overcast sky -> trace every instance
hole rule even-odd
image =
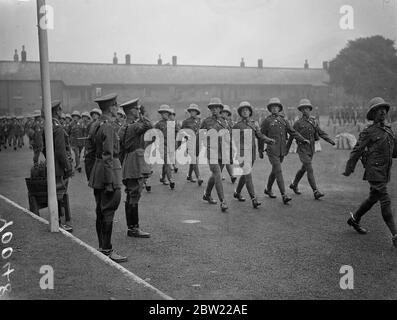
[[[301,67],[307,58],[312,67],[321,67],[322,61],[332,59],[348,40],[379,34],[396,41],[397,27],[396,23],[397,11],[396,0],[178,0],[46,0],[54,9],[54,30],[49,31],[50,61],[97,62],[110,63],[114,52],[118,53],[119,63],[123,63],[125,54],[130,53],[132,57],[132,63],[155,63],[160,53],[164,63],[170,62],[172,55],[178,55],[178,64],[223,65],[239,65],[242,56],[248,66],[256,66],[258,58],[263,58],[265,66],[284,67]],[[0,60],[12,60],[14,48],[20,50],[23,43],[26,47],[29,60],[38,60],[38,51],[36,7],[36,0],[0,0]],[[342,5],[351,5],[354,10],[354,30],[342,30],[338,24],[342,16],[339,11]]]

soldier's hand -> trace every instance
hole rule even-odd
[[[332,141],[331,145],[335,146],[336,144],[336,142],[334,141]]]
[[[310,141],[306,139],[304,139],[303,143],[306,144],[310,144]]]
[[[276,141],[275,139],[270,139],[268,143],[268,144],[273,145],[277,142]]]
[[[107,184],[105,187],[105,193],[110,194],[108,193],[113,193],[114,191],[113,185],[111,184]]]

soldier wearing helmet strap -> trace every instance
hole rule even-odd
[[[300,195],[301,193],[298,188],[298,184],[306,172],[307,172],[308,181],[313,191],[314,197],[317,200],[325,196],[317,188],[313,170],[312,162],[315,151],[315,142],[321,138],[333,145],[336,143],[320,128],[317,120],[313,117],[311,117],[310,113],[313,109],[311,102],[307,99],[302,99],[299,104],[298,109],[302,114],[302,117],[294,124],[293,128],[311,143],[309,144],[298,143],[298,147],[297,152],[302,163],[302,167],[297,173],[293,182],[289,187],[293,190],[295,194]],[[290,135],[287,145],[287,151],[288,151],[294,138]]]
[[[240,157],[243,157],[244,163],[239,167],[243,167],[244,171],[239,180],[234,194],[234,198],[241,202],[245,202],[245,198],[242,197],[241,192],[244,186],[245,185],[251,198],[252,204],[255,209],[262,204],[256,198],[251,172],[256,158],[256,139],[261,140],[268,144],[274,143],[274,140],[269,138],[260,132],[260,129],[258,125],[252,118],[253,110],[251,104],[245,101],[240,104],[238,110],[241,120],[234,125],[233,130],[239,130],[239,140],[237,144],[239,147],[237,151]],[[246,130],[251,131],[252,141],[245,141]],[[247,148],[251,148],[250,152],[247,150]],[[251,153],[251,157],[247,156]]]
[[[381,98],[376,96],[369,103],[369,109],[367,115],[367,120],[374,122],[361,132],[357,143],[351,153],[343,175],[348,176],[352,174],[359,159],[361,159],[365,169],[364,175],[363,179],[369,182],[370,188],[369,196],[360,206],[354,214],[350,212],[350,219],[346,222],[360,234],[366,234],[367,230],[360,225],[362,217],[379,201],[383,219],[391,233],[393,246],[397,247],[397,231],[391,208],[391,200],[387,188],[391,175],[392,159],[397,157],[397,140],[390,126],[385,124],[386,116],[390,109],[390,105]]]
[[[267,145],[267,149],[266,149],[269,160],[272,166],[272,171],[269,176],[267,186],[264,192],[271,198],[276,198],[272,191],[273,184],[276,180],[281,194],[283,203],[286,205],[292,200],[286,193],[281,164],[287,154],[286,144],[287,145],[288,134],[296,139],[300,142],[309,144],[309,141],[302,137],[284,118],[281,114],[283,106],[278,98],[273,98],[269,100],[267,107],[271,115],[264,120],[261,125],[261,132],[268,137],[274,139],[275,143],[271,145]],[[264,142],[260,141],[259,151],[261,159],[263,156]]]

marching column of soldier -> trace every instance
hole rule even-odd
[[[259,123],[253,119],[254,109],[248,101],[244,101],[233,111],[218,98],[211,98],[207,107],[212,115],[202,120],[200,107],[193,103],[187,108],[188,116],[180,125],[174,120],[175,111],[168,105],[161,105],[158,110],[161,119],[155,125],[146,117],[144,107],[139,104],[139,98],[117,105],[117,94],[110,94],[94,100],[99,106],[90,112],[63,114],[59,100],[52,104],[56,171],[57,183],[65,184],[72,175],[74,162],[76,171],[81,171],[80,155],[84,147],[85,173],[96,203],[96,229],[100,251],[115,261],[120,262],[127,261],[126,257],[114,251],[111,241],[114,215],[121,201],[121,190],[123,186],[126,194],[125,209],[127,237],[149,238],[150,234],[142,230],[139,223],[139,200],[153,168],[145,161],[145,149],[155,141],[144,141],[145,133],[154,128],[162,133],[163,141],[158,141],[164,157],[160,182],[175,190],[175,182],[173,175],[176,171],[167,149],[171,142],[167,139],[176,137],[181,132],[187,148],[192,148],[197,161],[201,147],[206,146],[206,157],[211,175],[207,182],[202,199],[210,204],[218,204],[212,197],[212,191],[215,186],[222,213],[228,210],[222,179],[222,169],[226,166],[232,182],[237,180],[236,172],[240,169],[239,179],[232,197],[238,201],[245,202],[242,191],[245,186],[251,199],[253,208],[257,209],[261,204],[256,195],[252,179],[252,174],[257,152],[262,160],[265,150],[272,169],[263,193],[273,199],[277,197],[273,192],[273,183],[277,182],[283,204],[288,205],[292,199],[287,195],[282,170],[282,164],[294,139],[298,146],[297,150],[302,166],[289,187],[295,194],[300,195],[299,182],[306,173],[315,201],[325,196],[317,187],[313,171],[314,145],[320,138],[335,146],[334,141],[320,127],[319,121],[312,114],[314,107],[308,99],[302,99],[296,109],[301,115],[293,124],[284,116],[283,105],[278,98],[271,98],[266,106],[270,114]],[[349,218],[347,223],[362,235],[368,232],[360,223],[362,218],[376,203],[380,201],[382,216],[391,233],[393,245],[397,246],[397,232],[392,212],[390,197],[387,190],[393,158],[397,158],[397,140],[391,129],[386,123],[389,115],[390,105],[381,98],[375,98],[370,101],[365,117],[371,124],[363,130],[346,166],[345,176],[352,174],[359,159],[363,162],[365,169],[364,180],[369,181],[370,195]],[[43,122],[40,112],[35,112],[28,124],[20,126],[27,135],[34,154],[33,162],[37,164],[40,153],[44,153]],[[4,119],[0,120],[1,146],[13,146],[19,132],[16,125],[18,119]],[[203,184],[198,162],[192,161],[189,165],[187,181]],[[218,133],[216,145],[208,134],[211,130]],[[251,155],[249,163],[240,162],[247,152]],[[181,139],[175,139],[175,150],[181,145]],[[252,139],[249,143],[244,136],[248,130]],[[67,230],[72,231],[71,227],[65,223],[60,225]],[[170,128],[176,134],[169,137]],[[71,159],[71,149],[75,155],[75,160]],[[225,159],[225,149],[229,156]],[[193,133],[191,137],[185,130]]]

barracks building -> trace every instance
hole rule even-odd
[[[129,55],[126,55],[126,63],[120,64],[115,59],[112,64],[88,63],[50,62],[50,70],[52,99],[61,99],[65,112],[89,110],[96,105],[93,101],[96,97],[112,92],[117,92],[119,103],[137,97],[153,117],[160,104],[168,104],[175,108],[178,120],[185,116],[185,108],[191,103],[196,103],[204,110],[211,97],[220,97],[225,104],[235,107],[243,100],[247,100],[258,109],[264,108],[269,98],[276,96],[280,98],[285,107],[295,107],[299,100],[304,97],[308,98],[325,114],[327,109],[333,102],[337,94],[329,85],[328,65],[325,61],[322,68],[310,68],[306,60],[303,68],[273,68],[263,67],[263,62],[260,58],[256,67],[247,67],[242,59],[240,66],[219,66],[177,65],[177,57],[173,57],[171,64],[162,64],[161,57],[156,64],[131,64]],[[21,61],[0,61],[0,115],[10,114],[21,115],[29,113],[42,108],[39,62]]]

